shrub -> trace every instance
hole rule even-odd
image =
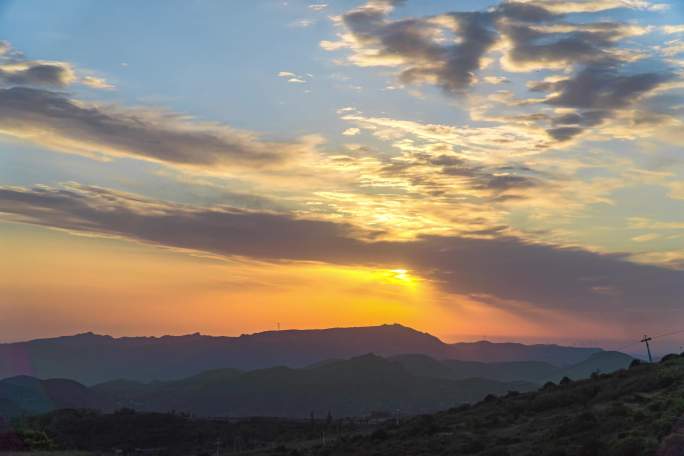
[[[382,429],[378,429],[380,430],[375,430],[371,435],[371,439],[377,441],[381,440],[385,440],[389,437],[388,433],[384,430]]]
[[[664,363],[675,359],[679,359],[680,357],[679,355],[672,353],[673,354],[668,354],[662,357],[660,361],[660,363]]]
[[[635,437],[631,437],[626,439],[616,442],[611,449],[609,454],[612,456],[643,456],[646,452],[646,446],[643,441],[643,440]]]
[[[618,402],[616,402],[609,408],[608,413],[610,416],[625,417],[629,416],[630,414],[630,410],[627,406],[622,403]]]

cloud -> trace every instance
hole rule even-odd
[[[632,39],[652,32],[655,27],[597,17],[593,13],[620,8],[654,11],[662,10],[662,5],[640,0],[561,1],[553,0],[525,1],[504,1],[484,11],[456,11],[421,17],[393,18],[390,14],[400,2],[370,1],[334,19],[339,31],[337,41],[323,41],[320,46],[329,51],[348,50],[347,63],[359,66],[385,66],[395,68],[397,77],[403,85],[426,84],[438,87],[450,95],[472,95],[480,82],[498,84],[510,81],[504,74],[493,75],[495,58],[499,57],[500,70],[512,72],[544,71],[551,73],[542,81],[529,84],[533,92],[546,92],[546,97],[534,98],[514,92],[517,87],[491,94],[488,100],[509,110],[517,108],[518,114],[481,115],[482,108],[470,109],[471,117],[491,122],[514,123],[522,130],[543,129],[547,131],[548,146],[568,141],[589,130],[600,131],[606,120],[618,117],[626,109],[635,109],[636,101],[682,78],[667,67],[673,63],[661,57],[672,57],[680,48],[671,42],[668,48],[658,47],[652,52]],[[576,110],[577,123],[565,123],[567,113],[554,114],[547,109],[549,105]],[[638,71],[636,63],[650,58],[650,69]],[[566,15],[571,13],[591,13],[569,20]],[[674,26],[663,26],[662,30],[672,33],[679,29]],[[478,75],[485,66],[489,75],[482,77]]]
[[[116,87],[107,81],[103,78],[100,78],[92,76],[84,76],[80,81],[80,83],[94,89],[112,89]]]
[[[631,106],[644,95],[675,79],[674,74],[651,72],[625,74],[612,65],[590,65],[571,77],[547,82],[534,83],[530,85],[530,90],[548,93],[544,103],[558,107],[575,109],[574,111],[551,118],[555,127],[548,130],[550,135],[560,141],[567,140],[581,133],[587,128],[599,125],[606,119],[613,117],[619,112]]]
[[[450,148],[459,148],[463,153],[486,163],[500,159],[506,160],[537,154],[548,148],[551,142],[542,128],[530,127],[528,121],[524,124],[517,124],[511,121],[505,120],[496,125],[478,126],[471,126],[467,125],[457,126],[444,124],[426,123],[386,117],[376,117],[366,116],[356,111],[341,112],[341,119],[368,130],[381,139],[396,139],[411,137],[430,142],[448,144]]]
[[[359,134],[361,130],[358,128],[347,128],[349,129],[345,129],[342,134],[345,136],[355,136]]]
[[[680,298],[684,290],[684,271],[672,270],[632,263],[619,256],[599,254],[576,248],[530,243],[511,237],[482,238],[455,236],[426,236],[405,242],[376,240],[379,233],[364,232],[348,224],[297,218],[284,214],[247,211],[224,207],[208,208],[188,206],[152,200],[103,188],[72,184],[65,187],[0,187],[0,211],[6,219],[81,233],[119,237],[177,249],[187,249],[225,256],[241,256],[270,261],[317,261],[335,264],[407,268],[431,281],[448,293],[489,296],[505,302],[524,303],[532,308],[558,310],[590,318],[619,312],[627,321],[633,321],[634,314],[654,314],[666,321],[676,312],[681,312]],[[597,291],[609,289],[610,294]]]
[[[0,86],[18,86],[57,89],[63,89],[77,82],[94,89],[110,89],[114,87],[104,79],[90,75],[78,77],[73,65],[68,62],[26,59],[22,53],[12,48],[11,44],[6,41],[0,41]]]
[[[61,62],[37,61],[22,61],[18,62],[8,62],[0,64],[0,86],[29,86],[59,88],[64,88],[76,80],[75,73],[71,65]]]
[[[507,78],[502,76],[487,76],[482,79],[489,84],[496,85],[504,84],[512,82]]]
[[[462,13],[449,13],[433,20],[425,19],[412,19],[392,21],[387,16],[399,2],[386,2],[372,1],[343,15],[341,21],[348,31],[340,43],[322,42],[321,46],[328,51],[348,47],[355,51],[350,61],[363,66],[402,66],[398,78],[404,83],[431,83],[450,93],[456,93],[468,87],[473,81],[475,77],[474,73],[482,67],[482,56],[496,41],[491,15],[487,13],[472,12]],[[442,44],[441,39],[446,32],[456,34],[461,42],[454,44]]]
[[[308,6],[308,8],[314,11],[320,11],[324,10],[328,5],[327,4],[319,3],[317,4],[312,4]]]
[[[292,72],[286,71],[281,71],[278,73],[278,77],[285,78],[290,83],[304,84],[307,83],[307,78],[313,77],[309,74],[303,75],[299,75]]]
[[[634,60],[640,57],[640,53],[635,51],[631,52],[617,46],[620,40],[627,37],[648,33],[648,28],[614,22],[593,22],[581,24],[561,22],[557,20],[542,26],[534,24],[501,20],[498,27],[507,41],[508,51],[502,60],[503,67],[511,71],[528,71],[542,69],[565,69],[567,65],[586,64],[609,61],[613,62]]]
[[[507,50],[503,60],[507,68],[522,71],[545,67],[562,69],[564,64],[586,63],[610,57],[620,59],[629,56],[624,49],[613,49],[620,38],[646,33],[649,29],[629,24],[606,22],[570,23],[562,21],[563,14],[584,11],[596,12],[617,7],[641,8],[645,9],[654,6],[642,1],[618,0],[561,2],[549,1],[508,1],[482,12],[450,12],[428,17],[392,20],[387,17],[398,2],[381,2],[371,1],[341,16],[337,21],[344,29],[337,42],[323,41],[320,46],[329,51],[347,48],[353,51],[348,61],[359,66],[400,66],[398,77],[403,83],[427,83],[437,85],[449,93],[459,93],[476,82],[477,73],[488,61],[487,52],[502,47],[498,44],[505,40]]]
[[[666,25],[661,27],[662,32],[668,34],[673,34],[684,33],[684,24],[679,24],[675,25]]]
[[[68,97],[65,93],[21,87],[0,89],[0,134],[21,139],[55,150],[95,157],[129,157],[173,165],[199,168],[210,171],[244,167],[261,168],[280,165],[310,149],[306,143],[265,141],[253,133],[238,131],[222,125],[190,121],[176,114],[136,108],[122,108],[82,102]]]
[[[290,27],[299,28],[305,28],[309,27],[315,23],[315,21],[310,19],[299,19],[289,24]]]
[[[668,185],[670,191],[668,194],[669,198],[675,199],[684,200],[684,182],[679,181],[677,182],[673,182]],[[684,228],[684,224],[682,227]]]
[[[540,6],[559,14],[582,13],[592,13],[621,8],[633,9],[649,11],[663,11],[670,6],[663,3],[655,3],[644,0],[546,0],[515,0],[521,3],[532,3]]]

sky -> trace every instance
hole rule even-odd
[[[115,335],[211,334],[235,335],[279,328],[316,328],[401,323],[452,341],[490,339],[619,347],[646,334],[664,334],[684,329],[684,4],[676,0],[409,0],[99,1],[0,0],[0,333],[5,342],[91,331]],[[684,345],[684,338],[676,336],[660,342],[674,348]]]

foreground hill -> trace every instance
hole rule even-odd
[[[506,456],[678,456],[684,453],[684,356],[671,355],[658,364],[652,365],[643,364],[611,374],[596,375],[587,380],[547,385],[539,391],[523,394],[508,394],[502,397],[489,397],[474,406],[462,406],[438,413],[409,419],[400,424],[389,424],[369,435],[346,435],[323,446],[308,447],[291,443],[292,454],[337,456],[350,455],[459,455]],[[276,451],[265,451],[259,454],[284,454]]]
[[[89,333],[71,336],[0,345],[0,378],[19,375],[29,375],[41,378],[70,378],[85,384],[94,384],[117,378],[124,378],[141,381],[178,379],[194,375],[206,370],[229,367],[245,370],[261,369],[276,366],[303,367],[326,359],[355,357],[370,352],[385,356],[412,353],[424,354],[439,359],[454,359],[485,362],[538,361],[564,366],[585,360],[601,349],[565,347],[550,345],[499,344],[486,342],[447,344],[432,335],[399,325],[383,325],[371,327],[273,331],[235,337],[216,337],[201,335],[117,338]]]
[[[308,418],[312,412],[316,416],[324,416],[329,412],[338,417],[367,415],[374,411],[383,411],[403,415],[431,412],[458,404],[480,400],[488,394],[502,394],[512,390],[528,391],[534,388],[534,384],[521,382],[501,382],[483,379],[471,379],[457,380],[414,375],[398,363],[373,355],[365,355],[347,360],[335,361],[304,369],[278,367],[242,373],[233,369],[212,371],[180,381],[156,382],[145,384],[128,381],[114,381],[94,386],[92,390],[116,403],[118,407],[128,407],[143,411],[168,411],[173,410],[207,416],[271,416]]]

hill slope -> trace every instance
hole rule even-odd
[[[201,335],[115,338],[88,333],[71,336],[0,345],[0,378],[18,375],[29,375],[41,378],[70,378],[85,384],[93,384],[119,378],[143,381],[179,379],[212,369],[231,367],[236,369],[249,370],[276,366],[301,367],[332,358],[347,358],[371,352],[386,356],[408,353],[426,354],[435,358],[486,361],[543,361],[562,366],[585,360],[600,349],[564,347],[549,345],[496,344],[485,342],[470,344],[446,344],[434,336],[399,325],[383,325],[372,327],[273,331],[235,337],[216,337]]]
[[[684,426],[681,418],[684,414],[684,357],[673,356],[658,364],[650,365],[644,364],[611,374],[596,375],[591,379],[559,385],[549,385],[538,391],[524,394],[509,394],[503,397],[487,399],[471,407],[464,406],[435,414],[412,418],[398,425],[389,424],[369,435],[345,436],[324,446],[304,447],[292,442],[293,454],[337,456],[350,455],[430,455],[531,456],[654,456],[684,455]],[[258,454],[279,454],[276,452],[264,451]]]
[[[346,360],[333,362],[303,369],[280,367],[237,373],[233,370],[213,372],[185,380],[144,384],[128,382],[110,382],[94,386],[93,390],[120,405],[144,411],[181,411],[208,416],[281,416],[306,418],[312,412],[317,416],[325,416],[329,411],[336,417],[365,415],[377,410],[403,414],[426,413],[462,403],[476,401],[491,393],[504,393],[510,390],[526,391],[533,388],[533,384],[518,382],[500,382],[482,379],[452,380],[413,375],[400,364],[374,355],[366,355]]]

